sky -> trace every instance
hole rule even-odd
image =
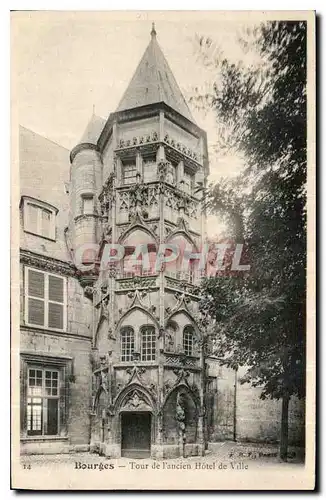
[[[12,28],[12,42],[14,57],[13,75],[17,85],[19,124],[69,149],[73,148],[79,141],[93,112],[107,119],[110,112],[114,112],[149,42],[152,22],[155,21],[158,42],[186,99],[193,95],[193,88],[205,89],[211,85],[216,75],[213,69],[205,67],[198,59],[195,38],[202,35],[211,37],[227,56],[236,60],[244,57],[235,35],[250,21],[245,18],[240,24],[230,12],[213,16],[208,12],[111,12],[62,12],[32,11],[15,13]],[[242,166],[241,159],[233,156],[226,157],[216,154],[210,154],[210,180],[215,181],[222,176],[234,176]],[[189,106],[197,124],[207,131],[209,147],[213,145],[217,134],[214,115],[210,112],[206,115]]]

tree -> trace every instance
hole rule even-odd
[[[257,67],[232,62],[220,56],[212,62],[218,73],[210,94],[201,95],[198,90],[191,99],[196,105],[212,108],[223,133],[219,138],[219,150],[229,150],[241,154],[245,161],[245,167],[236,179],[222,181],[206,190],[207,205],[211,212],[224,214],[231,222],[234,238],[246,241],[249,250],[251,269],[249,274],[241,276],[224,275],[204,279],[202,285],[202,306],[216,321],[213,333],[215,337],[215,353],[229,367],[246,366],[248,371],[242,381],[263,387],[261,398],[268,397],[282,399],[282,420],[280,440],[280,457],[286,461],[288,444],[288,408],[290,396],[295,395],[302,399],[305,394],[305,326],[306,230],[306,22],[281,22],[262,23],[240,41],[245,50],[255,50],[261,60]],[[199,41],[201,53],[205,55],[213,42],[202,37]]]

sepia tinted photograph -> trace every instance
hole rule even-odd
[[[314,490],[315,483],[315,15],[313,11],[197,11],[83,11],[17,11],[11,13],[12,136],[12,329],[11,333],[12,359],[12,488],[42,490]]]

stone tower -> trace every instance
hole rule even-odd
[[[197,126],[157,41],[156,31],[153,25],[150,42],[116,111],[112,113],[99,134],[91,134],[98,125],[94,116],[89,131],[71,153],[71,194],[69,240],[76,255],[83,244],[100,248],[96,259],[101,259],[109,244],[121,245],[124,250],[123,259],[110,262],[107,267],[92,265],[78,273],[85,294],[93,304],[91,435],[91,450],[112,457],[127,456],[135,458],[148,456],[163,458],[203,454],[204,448],[204,422],[205,363],[202,352],[202,333],[198,318],[198,261],[190,256],[200,252],[205,238],[205,220],[199,187],[205,185],[208,172],[207,144],[205,132]],[[89,265],[95,255],[84,251],[82,262]],[[178,248],[179,255],[176,259],[170,258],[172,248]],[[137,255],[139,248],[146,250]]]

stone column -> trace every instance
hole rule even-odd
[[[205,448],[204,429],[204,420],[205,408],[203,405],[200,411],[198,421],[198,454],[202,456],[205,456]]]
[[[159,460],[161,460],[164,458],[163,453],[163,414],[162,410],[159,410],[156,416],[156,424],[155,443],[152,444],[151,451],[152,458]]]

